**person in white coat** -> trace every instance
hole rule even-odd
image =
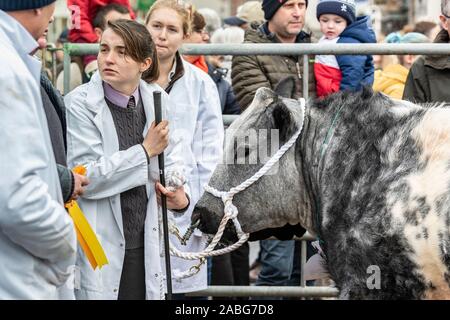
[[[156,189],[167,196],[167,208],[175,210],[186,210],[190,202],[182,185],[171,193],[158,182],[159,174],[157,155],[164,151],[166,160],[166,171],[183,173],[184,167],[179,148],[169,133],[170,117],[155,126],[154,117],[153,91],[163,92],[163,111],[170,116],[167,95],[157,84],[148,84],[140,79],[143,74],[157,78],[158,66],[155,48],[150,35],[144,26],[129,20],[117,20],[109,23],[102,36],[98,57],[99,71],[93,75],[89,83],[77,88],[66,97],[68,133],[68,161],[71,166],[85,165],[90,183],[79,203],[104,248],[109,264],[94,272],[82,251],[78,252],[77,265],[80,269],[80,287],[74,290],[78,299],[164,299],[165,288],[162,243],[159,220]]]
[[[54,0],[20,1],[8,1],[0,0],[0,90],[1,94],[0,105],[0,261],[1,268],[0,287],[0,299],[58,299],[58,290],[66,281],[70,275],[75,262],[76,236],[73,224],[63,206],[63,201],[46,118],[42,104],[39,86],[41,64],[32,54],[38,47],[37,39],[44,33],[53,17],[55,7]]]
[[[180,233],[184,234],[191,223],[191,215],[196,203],[200,198],[217,164],[221,160],[224,132],[219,95],[215,84],[206,72],[187,62],[182,58],[178,51],[190,33],[191,15],[188,9],[175,0],[160,0],[153,5],[146,17],[146,25],[156,45],[160,65],[159,69],[160,73],[157,82],[161,86],[168,92],[171,103],[174,120],[177,129],[174,134],[181,137],[183,142],[183,152],[187,169],[187,176],[192,196],[188,212],[175,220]],[[183,299],[185,293],[201,290],[207,288],[207,267],[204,263],[197,274],[191,277],[183,279],[178,279],[173,271],[173,280],[174,293],[180,293],[176,298]],[[197,252],[205,248],[205,236],[197,229],[185,247],[181,245],[179,240],[172,235],[170,240],[180,251]],[[184,260],[173,256],[172,261],[173,270],[183,272],[198,264],[200,261]]]

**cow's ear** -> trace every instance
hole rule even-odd
[[[295,120],[294,116],[289,108],[280,100],[273,103],[273,109],[272,114],[275,128],[279,130],[279,137],[282,142],[287,141],[297,130],[297,124]]]
[[[277,85],[275,87],[275,93],[280,96],[286,98],[293,98],[296,91],[296,84],[295,80],[293,76],[289,76],[279,81]]]

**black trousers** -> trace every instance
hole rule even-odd
[[[122,270],[119,291],[118,300],[145,300],[146,291],[145,282],[145,269],[144,248],[130,249],[126,249],[125,254],[124,262]]]
[[[236,250],[226,254],[218,256],[212,258],[211,285],[224,285],[245,286],[249,286],[249,248],[248,241]],[[229,297],[215,297],[214,300],[219,299],[232,299]],[[247,298],[236,298],[236,300],[247,300]]]

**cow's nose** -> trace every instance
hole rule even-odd
[[[210,235],[214,235],[218,232],[219,226],[223,217],[218,215],[214,214],[206,208],[201,206],[197,203],[192,214],[191,223],[194,223],[199,220],[200,222],[198,228],[202,233]],[[222,246],[227,246],[235,243],[238,239],[235,229],[231,220],[229,220],[224,231],[222,236],[220,242]]]
[[[196,208],[198,207],[195,207],[191,216],[191,225],[195,225],[197,222],[201,221],[201,216],[200,211]]]
[[[205,207],[198,205],[196,205],[193,211],[191,218],[191,224],[195,224],[195,223],[199,222],[198,229],[202,232],[206,234],[210,234],[214,233],[214,232],[213,220],[211,214]]]

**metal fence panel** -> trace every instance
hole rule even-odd
[[[304,55],[306,59],[304,59],[303,92],[307,93],[308,73],[304,72],[308,70],[307,63],[307,55],[325,54],[340,55],[338,54],[357,55],[365,55],[369,54],[386,55],[399,55],[403,54],[426,55],[450,55],[450,44],[437,44],[433,43],[425,44],[328,44],[324,45],[315,43],[311,44],[255,44],[245,43],[240,45],[220,44],[187,44],[182,47],[181,53],[192,55],[298,55]],[[66,43],[64,47],[64,93],[68,93],[70,86],[70,64],[71,56],[78,55],[98,54],[99,44],[84,44]]]

